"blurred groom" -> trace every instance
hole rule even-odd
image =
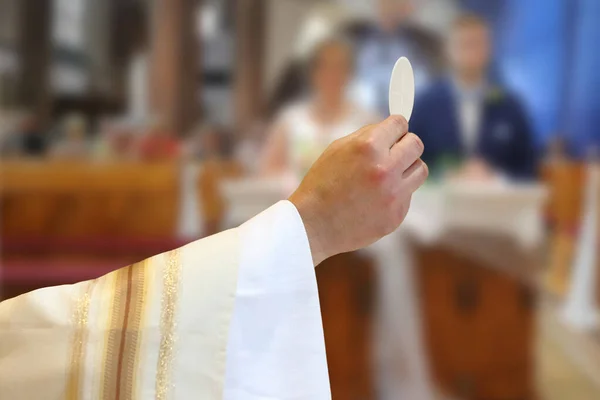
[[[485,180],[497,176],[518,180],[529,179],[535,177],[536,157],[532,132],[524,109],[515,96],[489,77],[488,69],[491,57],[491,47],[490,30],[485,21],[476,15],[466,14],[456,20],[449,35],[448,52],[451,70],[447,77],[432,85],[417,99],[410,125],[412,130],[422,138],[426,149],[423,157],[430,167],[432,174],[438,174],[452,168],[458,168],[458,175],[474,177]]]

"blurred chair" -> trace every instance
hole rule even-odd
[[[229,203],[223,192],[222,188],[223,182],[230,180],[240,178],[243,174],[243,170],[242,166],[235,162],[220,162],[216,160],[209,160],[202,164],[197,180],[198,184],[198,195],[202,210],[202,216],[204,223],[204,231],[206,235],[217,233],[223,229],[231,227],[225,225],[226,213],[229,207]]]
[[[582,212],[583,192],[586,173],[584,164],[574,161],[563,160],[563,161],[546,163],[542,170],[542,177],[549,190],[549,199],[547,205],[547,214],[550,230],[548,247],[549,251],[548,258],[548,269],[545,279],[545,286],[551,293],[560,297],[564,296],[570,280],[571,266],[574,259],[574,251],[577,240]]]

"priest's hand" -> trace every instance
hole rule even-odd
[[[313,165],[298,188],[289,199],[297,208],[305,226],[310,244],[314,264],[317,265],[325,259],[333,255],[358,249],[369,245],[395,230],[403,221],[408,211],[412,193],[422,185],[428,176],[428,168],[420,158],[424,149],[422,141],[413,133],[408,133],[408,123],[402,116],[391,116],[379,124],[369,125],[350,135],[333,142]]]

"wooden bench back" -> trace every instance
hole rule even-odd
[[[93,163],[37,162],[9,162],[0,165],[2,183],[0,189],[2,205],[1,230],[3,236],[41,236],[64,237],[111,235],[118,236],[173,236],[176,227],[179,191],[178,168],[177,164]]]

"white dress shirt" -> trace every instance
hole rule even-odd
[[[474,153],[477,149],[483,113],[485,86],[481,85],[475,88],[467,88],[459,83],[455,79],[454,84],[454,88],[457,98],[457,106],[459,129],[463,146],[468,154]]]

